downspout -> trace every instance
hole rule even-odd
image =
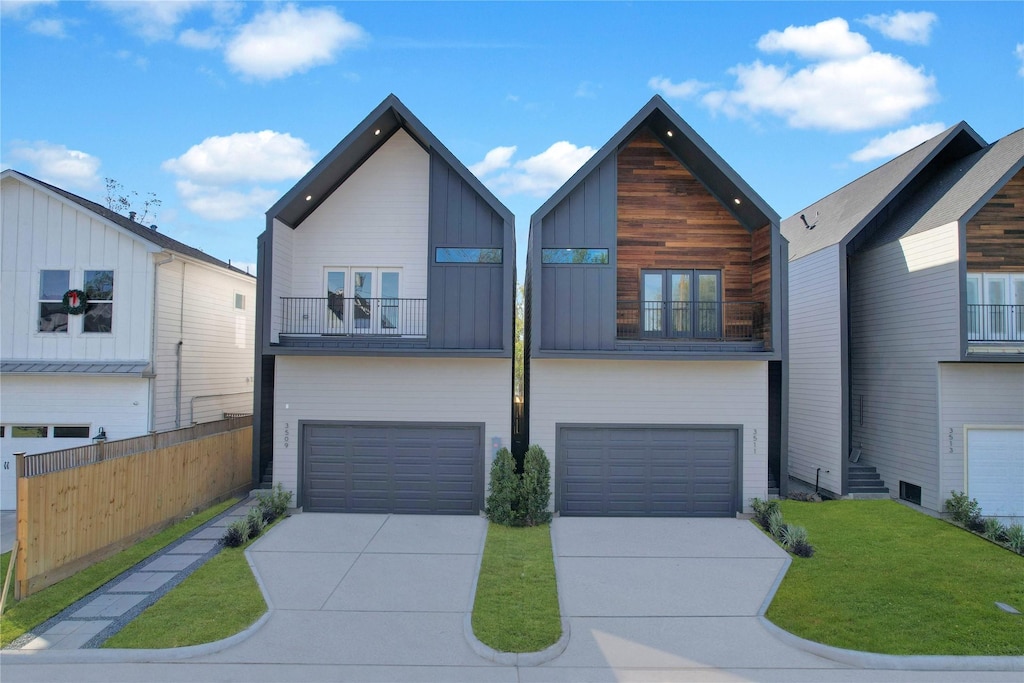
[[[157,375],[156,371],[158,330],[159,278],[159,267],[174,260],[174,255],[170,253],[164,261],[155,261],[154,275],[153,304],[151,314],[151,349],[150,360],[152,372],[149,381],[149,388],[150,400],[147,432],[155,432],[156,388]]]
[[[183,321],[184,307],[185,275],[186,263],[182,261],[181,282],[181,288],[179,306],[179,340],[176,347],[177,358],[176,363],[175,409],[175,428],[181,428],[182,373],[183,349]]]

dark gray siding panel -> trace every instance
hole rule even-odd
[[[577,188],[544,217],[541,226],[541,248],[604,248],[609,250],[609,265],[542,265],[538,257],[532,268],[541,268],[541,349],[558,350],[613,350],[615,338],[615,267],[617,227],[616,222],[616,158],[612,156],[588,175]]]
[[[483,426],[470,424],[462,425],[419,423],[304,423],[302,427],[303,507],[306,511],[418,514],[478,514],[483,505]]]
[[[513,228],[504,221],[449,164],[434,152],[431,157],[428,264],[428,344],[431,349],[502,349],[506,346],[505,323],[511,312],[506,304],[505,282],[512,286],[514,267],[514,248],[509,236]],[[447,247],[502,248],[504,264],[498,265],[461,264],[456,263],[438,264],[434,262],[435,248]]]
[[[666,516],[733,517],[739,508],[739,429],[640,425],[608,427],[589,425],[559,425],[556,438],[556,509],[564,516]]]

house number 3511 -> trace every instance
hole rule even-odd
[[[752,435],[753,445],[753,452],[756,456],[757,453],[758,435],[757,429],[755,428]]]

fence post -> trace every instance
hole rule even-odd
[[[21,552],[13,553],[12,557],[16,564],[14,598],[19,601],[26,595],[28,574],[27,564],[28,510],[28,481],[25,477],[25,452],[14,453],[15,461],[16,487],[16,543]]]

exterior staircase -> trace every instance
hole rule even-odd
[[[273,488],[273,461],[271,460],[265,467],[262,473],[261,480],[258,487],[260,489],[269,489]]]
[[[888,497],[889,490],[881,479],[874,466],[850,463],[848,467],[848,494],[855,498],[877,498]]]

